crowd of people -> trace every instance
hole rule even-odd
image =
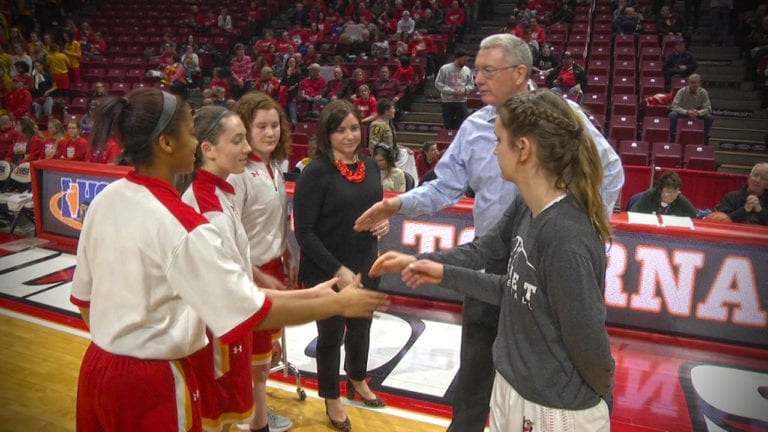
[[[406,285],[437,284],[464,294],[461,349],[450,431],[482,431],[489,417],[492,432],[567,420],[580,430],[609,430],[614,368],[606,331],[603,295],[610,217],[625,180],[618,154],[577,103],[586,86],[584,72],[567,52],[559,59],[553,57],[536,17],[568,20],[563,10],[543,11],[540,1],[521,1],[515,19],[526,23],[520,37],[515,29],[483,38],[470,70],[468,54],[456,49],[453,61],[433,70],[446,124],[458,131],[443,155],[431,141],[415,155],[399,147],[393,122],[406,103],[415,80],[409,57],[419,49],[403,52],[394,75],[385,65],[371,82],[355,70],[348,80],[343,60],[332,63],[333,80],[321,77],[321,57],[301,46],[314,43],[303,27],[340,34],[350,54],[383,25],[397,44],[416,41],[422,20],[438,12],[457,29],[474,25],[482,2],[418,2],[410,8],[398,0],[380,13],[363,4],[341,11],[294,8],[291,29],[275,40],[269,31],[252,46],[235,45],[228,76],[216,69],[202,106],[193,111],[186,100],[191,67],[168,41],[164,45],[169,92],[148,86],[118,98],[97,87],[90,100],[89,141],[83,137],[83,122],[48,120],[49,138],[40,134],[32,112],[0,114],[0,157],[19,163],[42,157],[132,165],[129,175],[109,185],[91,202],[79,242],[71,297],[93,336],[80,370],[76,411],[79,431],[169,429],[227,429],[236,423],[256,432],[287,431],[292,422],[266,407],[266,386],[272,350],[283,326],[316,321],[318,385],[330,426],[344,432],[353,429],[343,403],[339,366],[344,345],[345,396],[374,409],[385,406],[366,381],[372,315],[389,301],[377,288],[384,272],[401,272]],[[378,240],[388,233],[391,214],[427,215],[455,203],[470,189],[474,191],[473,217],[477,239],[453,250],[413,256],[390,251],[380,255]],[[726,195],[712,220],[768,224],[768,163],[755,165],[744,188]],[[44,61],[31,59],[38,76],[28,81],[42,93],[33,112],[49,116],[47,98],[81,78],[70,58],[73,44],[84,36],[69,32],[62,52],[52,39]],[[291,153],[290,132],[299,119],[300,104],[317,122],[312,158],[302,162],[294,193],[293,226],[301,253],[299,259],[288,243],[289,223],[283,163]],[[680,178],[670,170],[632,206],[632,210],[695,216],[695,207],[682,195]],[[711,107],[695,73],[673,99],[671,116],[702,117],[711,126]],[[225,8],[215,21],[193,9],[192,25],[237,33]],[[553,89],[531,89],[530,78],[533,70],[547,70]],[[21,60],[11,81],[14,89],[30,90]],[[477,86],[484,107],[469,114],[467,95]],[[123,255],[116,261],[113,246],[120,243]],[[196,52],[188,38],[186,60]],[[384,199],[385,189],[404,193]],[[541,51],[531,50],[531,39],[540,43]]]

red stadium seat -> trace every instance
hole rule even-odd
[[[648,165],[649,153],[649,146],[647,142],[641,141],[620,141],[619,146],[619,154],[623,164],[626,165],[639,165],[643,166]]]
[[[636,55],[634,47],[620,47],[614,47],[614,59],[617,61],[628,61],[630,60],[634,61]]]
[[[638,105],[637,97],[633,94],[630,95],[626,94],[620,94],[612,96],[612,114],[615,115],[631,116],[633,119],[637,114],[637,103]]]
[[[636,95],[635,80],[629,77],[623,76],[616,76],[614,80],[613,89],[613,95]]]
[[[634,116],[613,115],[611,118],[611,122],[609,132],[609,139],[616,142],[623,141],[630,141],[636,139],[637,125],[636,120]]]
[[[605,93],[590,93],[585,94],[582,100],[582,106],[586,108],[590,113],[597,114],[605,115],[606,111],[606,103],[607,99]]]
[[[605,60],[592,60],[590,55],[590,60],[587,65],[587,69],[588,75],[592,75],[596,74],[601,75],[608,75],[610,70],[610,65],[609,61]]]
[[[675,142],[682,145],[692,144],[697,145],[701,145],[705,143],[704,128],[704,124],[703,120],[699,119],[692,120],[688,118],[678,118],[678,121],[676,133]]]
[[[651,76],[647,77],[640,78],[640,94],[641,98],[643,98],[654,95],[658,93],[664,93],[664,81],[663,77],[656,77]]]
[[[614,40],[614,48],[631,48],[634,54],[635,44],[635,35],[630,35],[616,34]]]
[[[442,128],[438,130],[437,135],[435,142],[437,143],[438,147],[441,151],[448,147],[454,139],[457,130],[452,129],[448,129]]]
[[[67,106],[67,113],[73,115],[81,115],[85,113],[87,109],[87,105],[88,97],[74,97]]]
[[[610,61],[610,47],[597,46],[591,48],[589,56],[590,60],[599,60]]]
[[[681,146],[676,143],[654,143],[652,153],[652,161],[654,165],[658,167],[677,168],[681,166],[682,162],[682,153]]]
[[[716,169],[714,147],[706,145],[686,145],[684,148],[684,166],[688,169],[715,171]]]
[[[607,93],[608,89],[608,75],[588,75],[587,89],[586,90],[592,93]]]
[[[669,141],[669,117],[650,117],[646,115],[643,122],[643,140],[650,143],[665,142]]]
[[[661,48],[655,47],[640,47],[640,62],[647,61],[662,61],[662,53]]]

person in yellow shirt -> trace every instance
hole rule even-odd
[[[66,54],[62,53],[58,44],[52,43],[50,52],[47,56],[47,60],[52,76],[57,88],[67,93],[70,86],[70,80],[69,75],[70,61]]]
[[[80,60],[82,56],[82,52],[80,42],[75,39],[72,31],[68,30],[63,33],[65,43],[64,44],[63,51],[69,60],[70,64],[70,68],[69,70],[72,82],[79,84],[81,80],[80,73]]]

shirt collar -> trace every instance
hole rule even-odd
[[[235,194],[235,190],[233,186],[224,179],[215,175],[207,170],[201,168],[197,170],[196,176],[195,180],[213,185],[218,188],[230,194]]]

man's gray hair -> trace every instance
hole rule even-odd
[[[483,39],[480,44],[480,49],[495,48],[502,48],[504,54],[504,58],[508,60],[511,65],[515,63],[521,64],[526,66],[527,74],[526,78],[529,78],[532,70],[533,59],[530,48],[526,42],[511,34],[506,33],[502,34],[494,34]]]

